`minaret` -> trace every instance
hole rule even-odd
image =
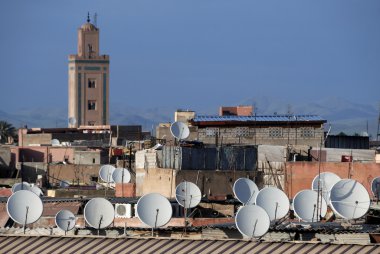
[[[99,29],[90,22],[90,18],[88,13],[87,22],[78,29],[78,51],[76,55],[69,55],[69,82],[68,107],[69,127],[78,127],[82,125],[109,125],[109,55],[99,55]]]

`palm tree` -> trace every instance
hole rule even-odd
[[[9,123],[5,121],[0,121],[0,143],[6,143],[8,142],[8,138],[10,137],[14,138],[16,135],[16,129]]]

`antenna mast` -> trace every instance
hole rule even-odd
[[[97,18],[98,14],[96,12],[93,17],[94,22],[94,26],[97,27]]]

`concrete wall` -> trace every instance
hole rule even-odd
[[[336,174],[342,178],[349,178],[354,179],[363,184],[369,193],[372,198],[372,193],[370,188],[370,184],[373,178],[380,176],[380,164],[376,163],[361,163],[357,162],[352,163],[346,162],[341,163],[327,162],[322,162],[320,166],[322,172],[331,172]],[[289,198],[293,198],[298,192],[304,189],[311,189],[311,185],[314,178],[318,173],[319,163],[317,162],[289,162],[286,164],[285,175],[285,190]]]
[[[29,146],[33,144],[48,145],[52,144],[51,143],[52,138],[52,134],[46,133],[42,133],[44,134],[23,134],[22,141],[23,143],[19,145],[25,146]]]
[[[74,156],[75,156],[74,163],[80,165],[101,164],[101,151],[97,150],[99,151],[75,151]]]
[[[324,134],[323,128],[309,127],[290,128],[282,127],[265,127],[259,128],[244,126],[237,127],[216,127],[198,128],[198,140],[208,144],[256,144],[277,145],[284,146],[288,144],[293,145],[298,145],[317,146],[320,142],[321,138]],[[309,130],[311,136],[307,137],[303,137],[304,130]],[[272,136],[275,130],[278,136]]]
[[[342,156],[352,156],[354,161],[370,162],[374,162],[375,160],[375,151],[373,150],[361,149],[349,149],[327,148],[322,148],[321,153],[321,161],[334,162],[341,162]],[[316,161],[318,160],[319,149],[312,149],[310,153],[311,153],[313,160]]]
[[[49,179],[50,184],[59,184],[59,181],[53,179],[56,178],[62,180],[66,180],[72,183],[78,184],[85,184],[89,185],[93,183],[90,178],[93,177],[98,177],[99,170],[101,165],[78,165],[60,164],[58,165],[49,165],[49,175],[53,177]]]
[[[142,169],[157,168],[158,166],[157,155],[157,151],[153,149],[144,149],[146,150],[137,151],[135,154],[135,167],[138,168]]]
[[[36,181],[38,177],[38,175],[45,176],[46,176],[47,168],[47,164],[42,162],[25,162],[21,164],[20,165],[21,170],[20,171],[22,178],[23,181],[26,181],[30,183],[36,183]]]
[[[223,199],[228,195],[233,196],[233,185],[236,179],[243,177],[248,177],[254,180],[259,187],[263,187],[262,176],[259,172],[233,171],[204,171],[182,170],[178,171],[171,169],[158,168],[154,169],[137,169],[136,178],[136,195],[141,196],[148,193],[157,192],[169,198],[175,198],[175,189],[178,184],[184,180],[192,182],[198,185],[203,195],[205,195],[211,199],[217,199],[221,198]]]
[[[9,166],[11,162],[11,151],[10,147],[4,146],[0,146],[0,167],[9,167]]]
[[[50,147],[48,148],[49,156],[49,162],[62,162],[66,160],[69,163],[74,163],[74,148],[70,147]]]

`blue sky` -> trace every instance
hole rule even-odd
[[[189,108],[199,111],[212,108],[217,112],[218,105],[234,105],[245,100],[263,96],[293,104],[318,101],[330,95],[335,95],[360,104],[377,104],[380,100],[380,1],[333,0],[303,0],[295,1],[273,0],[258,1],[248,0],[200,0],[184,1],[180,0],[90,1],[31,1],[5,0],[0,2],[0,88],[0,108],[4,111],[16,111],[22,108],[67,108],[67,56],[76,53],[77,28],[86,21],[87,10],[93,15],[97,11],[100,31],[100,54],[110,54],[110,82],[111,110],[122,107],[149,108],[160,107],[175,108]]]

